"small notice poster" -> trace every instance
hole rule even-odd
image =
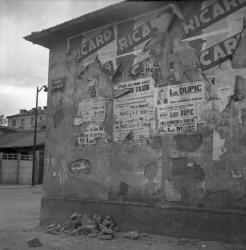
[[[197,130],[197,110],[195,104],[189,103],[191,104],[175,105],[168,106],[164,105],[159,105],[157,109],[158,117],[158,132],[162,133],[169,134],[185,132],[192,132]]]
[[[92,98],[84,100],[78,104],[77,112],[76,116],[74,120],[74,125],[80,125],[86,122],[100,123],[104,121],[105,117],[106,107],[106,103],[104,98]]]
[[[96,140],[103,137],[104,135],[104,127],[100,124],[96,124],[92,123],[88,125],[85,132],[80,136],[78,138],[78,145],[81,146],[87,146],[94,145],[96,144]]]
[[[147,78],[139,79],[126,82],[122,82],[115,85],[114,91],[118,92],[119,91],[128,90],[127,98],[134,98],[134,99],[138,97],[149,96],[154,94],[154,79],[150,77]]]
[[[96,144],[96,140],[103,137],[105,133],[104,128],[102,124],[105,119],[106,109],[106,102],[104,98],[90,98],[92,99],[87,99],[82,101],[78,105],[76,116],[74,119],[74,125],[78,126],[83,124],[85,123],[89,123],[87,126],[85,131],[78,137],[78,141],[77,141],[79,146],[87,146],[94,145]]]

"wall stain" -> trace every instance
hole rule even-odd
[[[188,204],[195,205],[200,198],[204,195],[204,189],[205,173],[201,166],[197,164],[194,160],[189,159],[185,157],[181,157],[179,158],[171,158],[171,164],[170,175],[168,176],[168,180],[174,185],[175,189],[179,191],[179,192],[182,196],[182,203]]]
[[[177,150],[187,152],[193,152],[199,149],[199,148],[202,144],[203,140],[203,138],[202,134],[193,134],[189,135],[183,134],[178,134],[174,136],[174,140],[176,141],[176,146]]]

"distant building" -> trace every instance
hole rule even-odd
[[[24,109],[20,109],[20,110],[19,114],[11,115],[12,116],[7,116],[8,120],[8,126],[12,128],[28,130],[28,129],[32,129],[34,128],[35,120],[35,108],[32,109],[28,111]],[[37,123],[41,123],[40,122],[45,120],[46,118],[47,107],[46,106],[42,108],[40,107],[38,107],[38,112]],[[44,125],[43,125],[44,127],[46,126]]]
[[[6,116],[2,115],[0,115],[0,126],[7,126],[8,124],[8,118],[7,120]]]

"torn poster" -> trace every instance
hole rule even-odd
[[[216,161],[220,160],[220,158],[226,151],[227,150],[225,146],[225,142],[226,140],[221,138],[220,134],[216,131],[214,129],[213,134],[213,153],[212,158],[215,162]]]
[[[133,140],[138,141],[143,137],[148,138],[154,130],[155,126],[155,111],[154,107],[153,96],[148,97],[139,97],[134,99],[132,98],[126,98],[122,97],[114,100],[114,140],[117,142],[121,142],[125,141],[127,137],[130,133],[133,134]]]
[[[85,131],[77,138],[77,143],[78,145],[83,147],[84,146],[89,146],[96,145],[97,140],[104,137],[105,133],[104,126],[103,128],[102,124],[92,123],[87,126]]]
[[[117,51],[117,55],[122,55],[130,52],[136,49],[139,44],[142,50],[144,48],[145,42],[152,38],[156,31],[161,31],[166,32],[172,20],[174,15],[173,10],[173,6],[167,5],[161,12],[153,18],[149,18],[149,20],[142,20],[139,18],[136,20],[132,19],[123,23],[118,24],[118,28]]]
[[[106,108],[106,102],[104,98],[94,98],[92,99],[86,99],[79,103],[78,106],[76,116],[74,119],[74,125],[80,125],[87,122],[94,123],[99,123],[99,124],[103,122],[105,118]]]
[[[233,55],[237,48],[240,42],[242,32],[240,32],[229,38],[221,42],[216,44],[213,46],[203,51],[199,54],[199,59],[202,72],[221,63],[229,59],[229,57]]]
[[[72,53],[77,56],[75,58],[84,60],[83,59],[89,56],[97,51],[111,42],[115,40],[115,36],[114,32],[113,27],[109,27],[102,31],[98,33],[97,33],[92,37],[86,40],[84,35],[79,34],[75,36],[68,38],[67,43],[67,49],[66,53]]]
[[[186,23],[184,23],[184,30],[185,34],[183,38],[187,38],[196,35],[205,28],[227,16],[232,13],[242,8],[242,7],[246,6],[246,1],[244,0],[235,0],[231,1],[227,0],[218,0],[208,6],[200,11],[195,15]]]
[[[197,130],[197,107],[196,105],[192,103],[187,103],[189,104],[175,105],[158,105],[157,111],[158,123],[158,132],[161,134],[174,134],[186,132],[193,132]]]
[[[127,98],[134,98],[138,97],[149,96],[154,94],[154,79],[150,77],[146,78],[143,78],[141,79],[124,82],[121,82],[115,85],[114,90],[115,93],[122,92],[123,90],[127,90],[130,92],[127,94]]]

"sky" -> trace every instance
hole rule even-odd
[[[30,109],[35,107],[36,89],[37,86],[41,87],[42,85],[47,84],[48,74],[48,49],[24,40],[24,36],[28,35],[32,32],[42,30],[85,14],[95,10],[123,1],[121,0],[0,0],[0,114],[11,115],[19,113],[19,109]],[[45,106],[47,103],[47,94],[42,91],[39,94],[39,106]]]

